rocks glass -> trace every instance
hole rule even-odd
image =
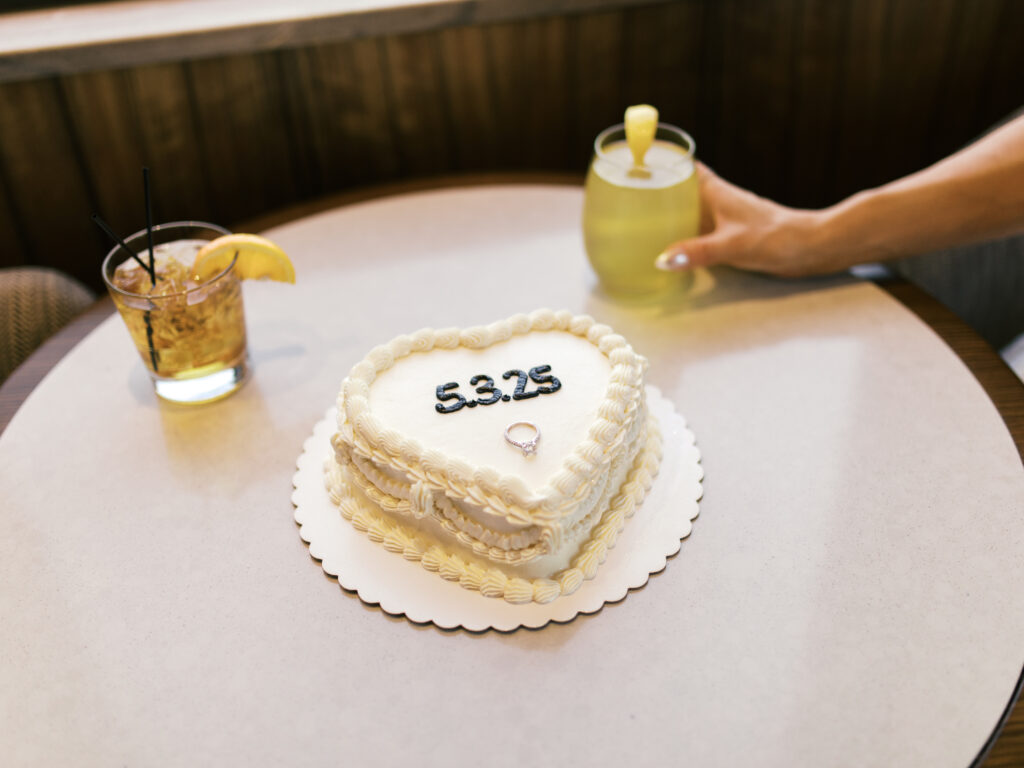
[[[155,258],[156,285],[152,285],[149,272],[118,244],[107,254],[102,267],[104,280],[148,371],[157,395],[164,400],[185,404],[205,403],[225,397],[239,388],[247,378],[249,369],[244,311],[240,280],[234,271],[234,263],[207,281],[197,282],[192,279],[192,266],[197,252],[207,242],[229,233],[225,229],[209,223],[186,221],[163,224],[152,228],[152,241]],[[149,232],[142,230],[125,239],[125,243],[144,262],[149,263]]]

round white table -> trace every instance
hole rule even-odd
[[[0,745],[6,765],[424,765],[967,766],[976,758],[1008,704],[1024,663],[1024,470],[1004,423],[970,372],[926,325],[876,285],[845,278],[785,282],[724,269],[699,273],[691,292],[672,304],[642,307],[618,305],[598,291],[582,253],[579,188],[535,185],[441,189],[346,206],[269,231],[293,257],[299,282],[245,286],[255,377],[239,394],[212,406],[189,409],[158,404],[120,319],[112,316],[72,350],[29,397],[0,438],[0,496],[5,534],[0,541]],[[589,313],[624,334],[650,361],[650,378],[687,418],[704,456],[704,499],[692,533],[662,574],[599,614],[535,631],[469,633],[418,626],[365,605],[325,576],[298,536],[289,498],[296,457],[351,366],[375,344],[424,326],[475,325],[544,306]]]

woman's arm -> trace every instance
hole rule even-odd
[[[705,235],[670,245],[656,263],[661,269],[678,270],[719,263],[791,277],[832,272],[860,263],[891,259],[1024,232],[1024,116],[1019,117],[962,150],[921,171],[874,189],[860,192],[833,206],[815,211],[788,208],[729,184],[703,166],[699,168]]]

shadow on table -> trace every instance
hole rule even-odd
[[[255,471],[279,448],[281,427],[270,406],[275,399],[287,395],[315,373],[323,363],[317,356],[308,354],[306,345],[292,340],[279,340],[270,346],[259,344],[251,348],[251,372],[249,380],[235,393],[222,400],[200,405],[179,405],[159,400],[142,364],[133,367],[128,383],[130,394],[148,415],[142,418],[158,425],[153,434],[156,441],[162,436],[162,455],[156,449],[152,458],[164,465],[166,472],[184,482],[184,487],[202,489],[211,494],[231,494],[245,490],[247,478],[236,470],[241,457],[247,457]]]
[[[651,320],[669,319],[707,308],[753,300],[762,301],[785,297],[809,291],[852,284],[859,280],[848,274],[789,279],[743,271],[729,267],[717,267],[709,269],[700,269],[688,275],[678,291],[654,300],[635,300],[623,299],[610,295],[595,283],[587,307],[588,312],[600,308],[599,315],[618,312],[639,315]]]
[[[814,323],[813,307],[832,300],[830,294],[864,282],[846,274],[815,278],[783,279],[722,267],[698,270],[688,288],[664,299],[643,303],[617,300],[594,286],[585,302],[584,311],[623,334],[643,355],[658,360],[659,380],[673,380],[679,373],[672,364],[691,364],[702,359],[720,357],[751,349],[831,334],[832,328]]]

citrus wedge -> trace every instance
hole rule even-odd
[[[196,281],[205,281],[219,274],[229,266],[236,255],[235,270],[241,279],[266,279],[291,283],[295,283],[295,272],[293,264],[281,248],[271,241],[253,234],[229,234],[211,241],[201,248],[197,254],[193,267],[193,273]]]
[[[643,104],[631,106],[626,109],[624,118],[626,139],[628,145],[633,156],[635,166],[643,168],[644,158],[654,139],[658,122],[658,110],[652,106]]]

